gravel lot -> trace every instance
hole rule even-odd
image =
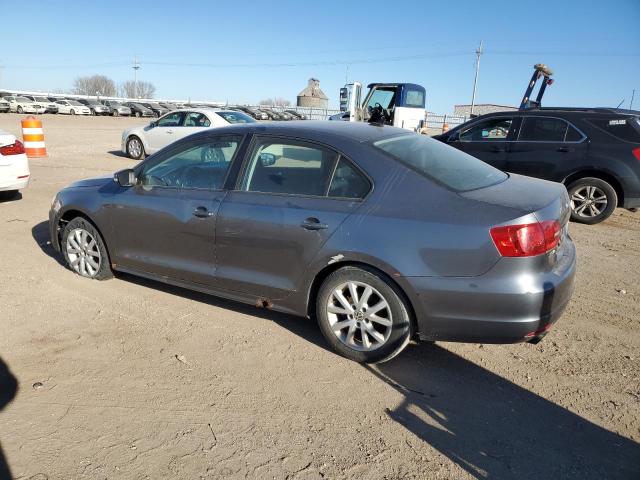
[[[119,154],[121,129],[148,121],[123,118],[43,116],[49,158],[31,161],[32,180],[21,199],[0,203],[1,246],[0,251],[0,356],[20,384],[14,399],[8,382],[0,383],[0,443],[13,476],[18,479],[269,478],[283,479],[512,478],[559,479],[640,478],[640,214],[619,210],[606,223],[595,226],[570,225],[580,259],[575,295],[563,318],[540,345],[414,344],[393,362],[373,367],[352,363],[330,352],[313,322],[246,306],[124,275],[105,282],[87,281],[67,270],[48,243],[47,216],[53,194],[73,180],[112,172],[135,163]],[[0,128],[20,136],[20,115],[1,114]]]

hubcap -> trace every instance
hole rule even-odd
[[[608,201],[605,192],[596,186],[584,186],[575,190],[571,196],[571,207],[574,213],[582,217],[586,217],[590,218],[598,216],[606,209]]]
[[[334,289],[328,301],[327,310],[330,327],[338,339],[349,348],[360,351],[369,351],[377,349],[387,342],[392,330],[392,314],[388,303],[381,293],[371,286],[365,283],[352,281],[341,284]]]
[[[101,255],[95,238],[87,231],[81,228],[78,228],[71,231],[67,237],[66,246],[66,250],[71,268],[82,276],[91,277],[95,276],[99,269],[101,264]]]
[[[142,147],[140,141],[134,138],[129,141],[129,150],[130,154],[134,157],[138,157],[141,155]]]

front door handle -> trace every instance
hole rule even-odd
[[[193,215],[199,218],[204,218],[209,217],[214,215],[214,213],[209,211],[206,207],[200,206],[193,211]]]
[[[301,227],[308,230],[320,230],[327,229],[328,225],[320,222],[318,218],[312,217],[310,217],[306,219],[301,223]]]
[[[169,134],[172,134],[174,132],[171,130],[167,130],[168,135]]]

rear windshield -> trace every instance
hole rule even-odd
[[[77,101],[73,100],[68,100],[68,102],[70,105],[77,106],[84,106],[83,104]]]
[[[638,117],[619,117],[615,118],[606,118],[587,119],[585,120],[597,128],[621,140],[636,143],[640,143],[640,123]]]
[[[501,182],[509,178],[506,174],[495,168],[469,155],[438,141],[419,134],[406,134],[374,142],[373,145],[420,174],[454,191],[467,191],[487,187]]]
[[[222,112],[218,111],[217,114],[225,119],[229,123],[233,124],[238,123],[255,123],[255,120],[247,115],[241,112]]]

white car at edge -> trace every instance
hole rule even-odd
[[[28,159],[25,153],[23,144],[13,135],[0,129],[0,198],[12,197],[20,190],[26,188],[29,182],[30,175]]]
[[[231,110],[221,110],[205,108],[175,110],[168,113],[147,125],[130,128],[123,131],[121,142],[122,152],[134,159],[140,159],[147,155],[154,153],[177,140],[206,129],[222,127],[237,123],[254,123],[255,120],[242,112]]]
[[[91,111],[89,107],[75,100],[59,100],[55,103],[58,107],[58,114],[83,115],[91,115]]]
[[[46,111],[46,106],[40,104],[35,102],[31,99],[21,96],[15,96],[5,96],[4,99],[9,102],[10,106],[10,112],[22,114],[25,113],[44,114]]]

